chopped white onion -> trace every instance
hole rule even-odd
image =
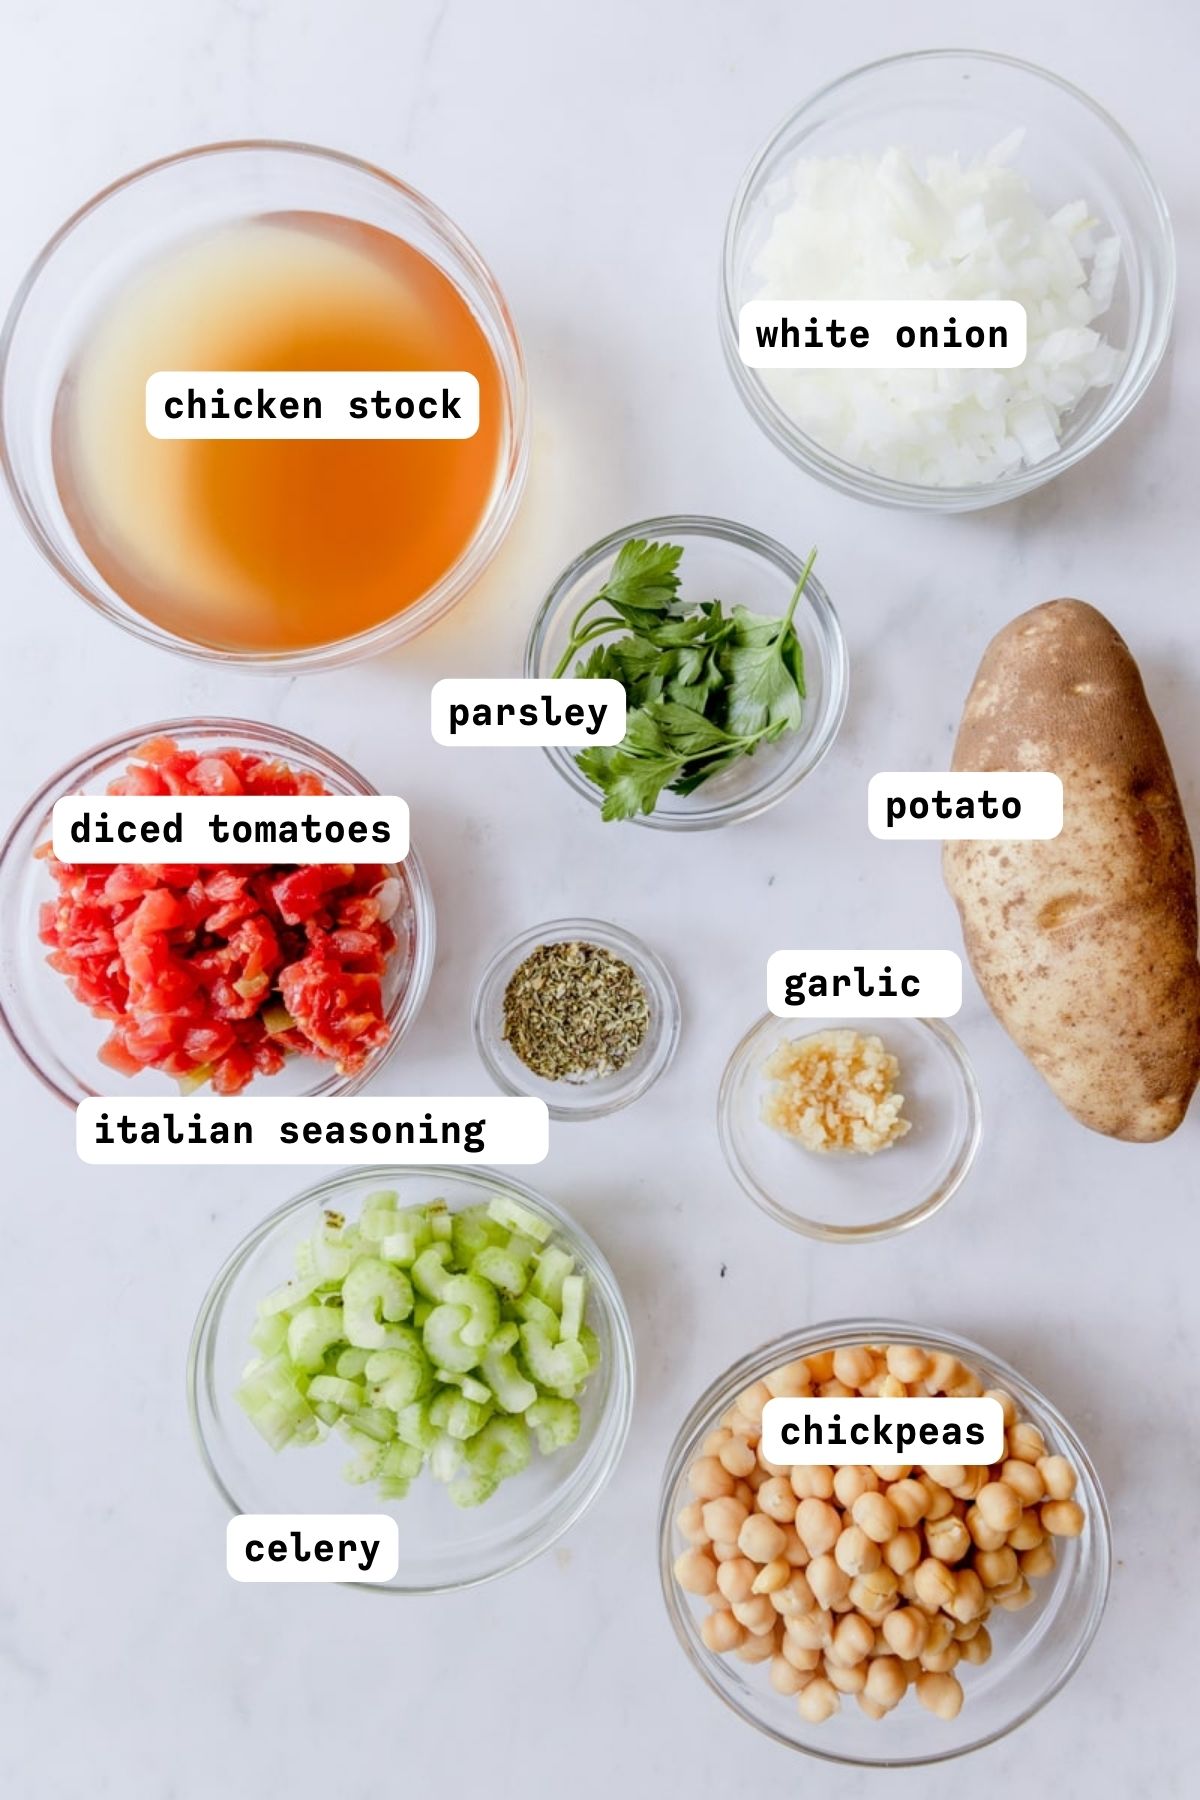
[[[1065,417],[1089,391],[1112,384],[1123,358],[1092,325],[1111,306],[1121,259],[1116,236],[1099,237],[1086,200],[1072,200],[1048,217],[1012,161],[1024,135],[1018,131],[977,160],[964,162],[957,156],[929,157],[921,174],[903,151],[800,161],[766,194],[775,218],[752,267],[759,301],[1018,301],[1027,308],[1027,358],[1020,367],[998,370],[767,369],[761,379],[800,428],[844,461],[889,478],[932,487],[985,484],[1051,457],[1060,445]]]

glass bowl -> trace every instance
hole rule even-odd
[[[50,838],[54,802],[66,795],[103,792],[144,742],[161,735],[176,739],[183,748],[224,745],[249,747],[315,772],[333,795],[372,795],[376,790],[345,762],[320,746],[280,727],[228,717],[158,721],[101,743],[51,777],[30,799],[11,827],[0,851],[0,1023],[28,1067],[60,1098],[71,1105],[99,1093],[179,1097],[175,1079],[148,1068],[127,1082],[97,1061],[109,1028],[72,995],[64,978],[48,966],[38,934],[39,908],[55,891],[33,851]],[[433,899],[420,858],[412,846],[397,872],[406,891],[393,923],[400,940],[384,983],[384,1004],[391,1031],[388,1043],[372,1054],[362,1072],[340,1076],[329,1063],[307,1056],[291,1056],[278,1076],[256,1076],[246,1091],[249,1095],[332,1097],[353,1094],[375,1075],[416,1019],[427,990],[434,962],[435,930]]]
[[[582,552],[557,579],[535,617],[526,649],[524,675],[543,680],[554,674],[569,644],[571,623],[581,606],[603,585],[622,545],[631,538],[669,541],[683,546],[680,595],[693,603],[719,597],[729,607],[739,604],[765,615],[783,616],[804,567],[804,559],[762,533],[724,519],[682,514],[646,519],[614,532]],[[705,830],[756,817],[778,803],[818,765],[832,744],[843,718],[848,694],[847,652],[839,621],[820,581],[810,572],[794,621],[803,652],[807,692],[801,728],[745,758],[686,797],[663,792],[652,815],[639,815],[632,823],[662,830]],[[573,750],[553,745],[545,753],[570,786],[599,809],[603,796],[577,767]]]
[[[112,621],[150,643],[223,666],[292,672],[340,666],[404,643],[443,615],[467,592],[496,552],[515,516],[528,463],[529,427],[523,354],[506,303],[485,263],[459,229],[426,198],[378,168],[338,152],[298,143],[246,140],[202,146],[148,164],[105,188],[64,223],[37,258],[12,303],[0,340],[0,459],[19,515],[37,546],[78,595]],[[180,637],[137,612],[97,570],[78,540],[60,499],[52,462],[52,423],[61,383],[91,320],[137,269],[198,232],[264,212],[319,211],[378,227],[409,242],[437,265],[466,299],[497,360],[504,399],[503,427],[493,492],[473,538],[461,556],[430,589],[395,617],[350,637],[284,652],[224,649]]]
[[[767,1013],[754,1025],[733,1051],[722,1077],[718,1100],[718,1132],[729,1167],[744,1191],[774,1220],[806,1236],[833,1243],[866,1243],[912,1228],[944,1206],[968,1174],[980,1143],[982,1131],[979,1090],[962,1043],[943,1021],[918,1019],[780,1018]],[[781,1042],[837,1028],[879,1036],[900,1063],[898,1087],[905,1097],[910,1133],[873,1155],[810,1151],[763,1122],[761,1103],[770,1082],[761,1070]]]
[[[983,52],[930,50],[884,59],[848,74],[811,96],[775,130],[744,174],[729,215],[723,251],[719,321],[723,349],[736,384],[752,415],[775,444],[810,474],[844,492],[885,505],[949,512],[983,508],[1034,490],[1077,463],[1111,435],[1140,399],[1159,365],[1169,337],[1175,294],[1175,250],[1167,209],[1156,183],[1129,137],[1092,99],[1051,73],[1013,58]],[[1066,418],[1059,449],[1048,459],[987,484],[952,487],[921,486],[877,475],[839,458],[798,427],[772,391],[764,371],[745,367],[737,351],[740,306],[756,295],[753,268],[778,204],[781,176],[799,155],[832,156],[903,146],[917,153],[981,154],[1022,126],[1027,134],[1015,160],[1050,211],[1075,198],[1086,199],[1103,226],[1121,239],[1122,262],[1112,303],[1102,322],[1105,334],[1123,356],[1113,385],[1089,392]]]
[[[713,1383],[693,1407],[674,1442],[665,1470],[659,1516],[659,1572],[670,1621],[689,1660],[713,1691],[744,1720],[783,1745],[828,1762],[873,1767],[911,1767],[949,1760],[994,1742],[1028,1720],[1059,1691],[1079,1667],[1099,1627],[1107,1598],[1112,1560],[1111,1527],[1099,1478],[1080,1440],[1051,1402],[1007,1363],[968,1339],[895,1321],[866,1319],[821,1324],[777,1339],[752,1352]],[[1036,1581],[1036,1600],[1019,1612],[994,1611],[988,1625],[995,1647],[988,1663],[963,1669],[964,1706],[953,1722],[935,1718],[909,1695],[884,1719],[874,1723],[849,1703],[823,1725],[807,1724],[790,1701],[769,1688],[765,1669],[708,1651],[698,1633],[704,1608],[679,1588],[673,1577],[674,1559],[685,1546],[674,1521],[688,1498],[686,1475],[703,1439],[745,1389],[780,1365],[820,1350],[889,1342],[910,1343],[956,1355],[990,1386],[1010,1391],[1023,1417],[1040,1427],[1051,1450],[1068,1456],[1079,1474],[1076,1495],[1088,1521],[1080,1538],[1055,1540],[1059,1559],[1051,1575]]]
[[[655,953],[632,934],[597,920],[578,918],[553,921],[524,932],[503,947],[488,964],[477,990],[472,1013],[472,1027],[478,1052],[491,1077],[505,1093],[543,1098],[552,1117],[565,1120],[603,1117],[624,1107],[645,1094],[670,1065],[677,1047],[681,1021],[680,999],[669,971]],[[609,1075],[578,1083],[547,1080],[536,1075],[516,1056],[504,1037],[504,997],[509,982],[519,965],[540,945],[577,940],[592,943],[622,958],[637,973],[648,999],[650,1018],[645,1038],[627,1064]]]
[[[512,1571],[541,1554],[582,1516],[606,1485],[620,1458],[631,1421],[635,1356],[627,1312],[609,1266],[587,1234],[548,1199],[510,1178],[486,1169],[380,1166],[343,1172],[304,1191],[255,1228],[222,1267],[203,1302],[192,1336],[188,1365],[189,1408],[201,1455],[224,1501],[233,1513],[392,1512],[400,1530],[400,1564],[395,1578],[369,1591],[432,1593],[472,1586]],[[453,1211],[505,1194],[552,1222],[557,1237],[588,1277],[587,1321],[600,1339],[603,1359],[581,1396],[582,1424],[576,1444],[547,1458],[536,1454],[523,1474],[503,1483],[492,1499],[475,1509],[457,1509],[438,1482],[424,1471],[401,1503],[384,1502],[372,1488],[350,1486],[341,1474],[347,1455],[339,1440],[274,1454],[233,1398],[243,1367],[253,1352],[248,1339],[259,1299],[291,1274],[293,1247],[312,1233],[327,1206],[354,1216],[368,1193],[395,1185],[405,1204],[444,1199]]]

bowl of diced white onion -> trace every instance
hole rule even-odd
[[[729,216],[722,264],[720,322],[724,350],[738,389],[759,426],[800,466],[837,489],[881,504],[937,511],[975,510],[1030,492],[1077,463],[1108,438],[1142,397],[1166,351],[1175,299],[1175,252],[1167,207],[1142,157],[1125,132],[1089,97],[1051,73],[1005,56],[946,49],[890,58],[857,70],[813,95],[774,132],[745,172]],[[1028,338],[1024,361],[1012,368],[749,367],[739,353],[739,319],[748,301],[818,314],[822,326],[850,301],[933,303],[1016,301],[1025,307]]]

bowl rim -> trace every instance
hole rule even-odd
[[[978,511],[1034,491],[1081,461],[1116,431],[1143,397],[1161,363],[1171,336],[1177,288],[1177,257],[1171,217],[1163,194],[1138,146],[1113,116],[1084,90],[1038,63],[999,52],[950,46],[896,53],[855,67],[810,93],[773,128],[746,166],[734,194],[727,217],[721,255],[718,300],[718,324],[723,353],[738,392],[751,417],[770,440],[798,466],[836,490],[881,505],[925,511]],[[1144,189],[1158,226],[1158,249],[1163,261],[1163,298],[1148,327],[1149,347],[1121,403],[1110,411],[1102,405],[1087,432],[1075,443],[1037,464],[989,483],[935,487],[895,480],[861,468],[832,453],[797,426],[741,361],[738,351],[738,308],[734,291],[737,242],[758,178],[780,143],[802,119],[845,88],[888,68],[962,59],[1008,69],[1046,83],[1083,108],[1118,142]]]
[[[668,1070],[675,1057],[681,1035],[682,1009],[677,986],[669,969],[655,951],[631,931],[619,925],[589,917],[575,916],[553,919],[522,931],[504,943],[491,957],[477,983],[471,1009],[471,1027],[476,1049],[488,1074],[503,1092],[520,1097],[535,1093],[534,1088],[519,1085],[508,1073],[495,1053],[492,1035],[486,1028],[485,1011],[508,964],[544,943],[568,941],[577,937],[627,956],[637,975],[648,974],[661,1002],[658,1010],[659,1028],[637,1078],[608,1091],[602,1099],[589,1104],[585,1098],[572,1105],[557,1104],[541,1093],[551,1117],[565,1122],[609,1116],[643,1097]],[[586,1095],[586,1083],[572,1090]]]
[[[332,771],[354,793],[371,797],[379,791],[342,757],[309,738],[282,725],[222,715],[158,720],[111,736],[58,768],[17,811],[0,842],[0,917],[7,913],[10,884],[23,878],[16,862],[18,842],[25,830],[60,797],[71,792],[122,754],[133,755],[140,745],[159,737],[194,738],[200,732],[236,740],[244,734],[312,762],[318,770]],[[356,1076],[331,1076],[329,1083],[306,1097],[350,1097],[378,1074],[417,1019],[430,985],[436,953],[436,913],[427,871],[412,841],[403,865],[414,915],[413,960],[408,982],[389,1015],[390,1036]],[[100,1095],[102,1090],[66,1091],[34,1055],[12,1019],[3,984],[0,980],[0,1028],[24,1064],[52,1094],[72,1108],[84,1097]],[[0,968],[19,950],[14,933],[8,933],[5,947],[0,950]]]
[[[20,522],[41,555],[73,592],[106,619],[146,643],[199,662],[240,671],[298,673],[344,666],[406,643],[443,617],[478,581],[499,550],[515,518],[527,479],[531,449],[531,419],[527,365],[521,340],[507,302],[488,264],[461,228],[428,197],[381,166],[347,152],[299,140],[265,137],[224,139],[191,146],[146,162],[107,183],[69,215],[39,250],[16,289],[0,329],[0,469]],[[73,233],[117,195],[176,167],[210,158],[246,153],[305,157],[339,166],[353,175],[382,184],[403,204],[415,209],[437,239],[461,261],[494,312],[504,351],[496,356],[508,426],[509,445],[497,465],[495,490],[473,539],[434,585],[403,611],[364,631],[326,643],[282,651],[229,650],[188,640],[155,623],[124,602],[117,605],[67,565],[34,509],[27,502],[7,430],[9,367],[13,343],[38,280]],[[463,296],[476,312],[471,292]]]
[[[819,577],[810,573],[801,599],[809,605],[820,647],[825,694],[817,729],[807,738],[797,732],[790,756],[761,789],[685,813],[640,815],[620,823],[667,831],[699,831],[753,820],[777,805],[819,766],[831,749],[844,720],[849,694],[848,650],[839,617]],[[574,582],[631,538],[705,537],[740,547],[797,583],[806,562],[780,541],[755,528],[715,514],[671,513],[647,517],[609,532],[580,551],[558,575],[540,603],[532,621],[526,643],[523,673],[528,678],[543,679],[539,666],[543,645]],[[570,787],[599,811],[603,796],[577,769],[571,751],[562,746],[543,746],[544,754]]]
[[[945,1054],[952,1072],[957,1075],[966,1110],[966,1125],[950,1172],[921,1201],[898,1214],[871,1223],[843,1226],[802,1218],[788,1210],[756,1180],[734,1148],[732,1125],[735,1085],[755,1045],[769,1028],[789,1023],[769,1011],[762,1013],[736,1044],[723,1069],[717,1096],[717,1129],[726,1164],[741,1188],[772,1220],[805,1237],[829,1244],[858,1244],[874,1242],[906,1232],[938,1213],[961,1187],[974,1165],[983,1136],[982,1099],[977,1077],[962,1040],[944,1020],[928,1018],[885,1019],[870,1022],[886,1028],[890,1022],[925,1030]],[[856,1026],[857,1020],[813,1016],[812,1027],[816,1032]]]
[[[1079,1669],[1101,1625],[1110,1591],[1113,1561],[1112,1522],[1105,1493],[1091,1456],[1068,1420],[1035,1384],[990,1349],[965,1336],[890,1318],[839,1318],[782,1334],[759,1346],[716,1377],[693,1404],[673,1441],[662,1471],[657,1527],[660,1587],[670,1622],[681,1647],[710,1689],[742,1720],[788,1749],[833,1765],[873,1768],[914,1768],[952,1761],[987,1747],[1024,1725],[1058,1694]],[[744,1710],[715,1678],[715,1657],[697,1651],[692,1615],[672,1574],[675,1555],[673,1499],[685,1466],[721,1407],[772,1367],[824,1348],[888,1341],[914,1343],[959,1355],[965,1362],[981,1358],[1020,1402],[1027,1396],[1035,1409],[1049,1420],[1076,1468],[1088,1501],[1087,1516],[1098,1558],[1096,1587],[1079,1638],[1056,1678],[1010,1721],[972,1743],[920,1756],[874,1761],[799,1742]]]
[[[487,1190],[510,1192],[551,1218],[567,1238],[573,1239],[585,1250],[595,1270],[610,1325],[614,1374],[605,1408],[596,1424],[597,1433],[607,1424],[611,1440],[592,1477],[563,1516],[551,1515],[546,1534],[497,1567],[470,1577],[413,1586],[349,1581],[334,1584],[367,1592],[411,1597],[465,1591],[513,1573],[542,1555],[587,1512],[609,1484],[625,1449],[632,1421],[636,1380],[636,1358],[631,1322],[619,1284],[609,1262],[585,1228],[558,1203],[509,1174],[485,1165],[373,1164],[335,1170],[292,1197],[255,1224],[221,1263],[200,1302],[189,1341],[185,1372],[188,1412],[194,1442],[214,1487],[233,1517],[242,1511],[218,1472],[203,1426],[199,1400],[204,1353],[220,1322],[221,1308],[234,1279],[253,1252],[298,1211],[354,1186],[442,1176]]]

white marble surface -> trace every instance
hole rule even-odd
[[[509,295],[529,352],[538,425],[529,499],[501,561],[460,611],[402,656],[303,682],[224,679],[133,644],[70,598],[1,504],[5,815],[59,762],[111,731],[170,713],[240,710],[309,732],[409,799],[437,891],[442,945],[427,1010],[390,1070],[394,1083],[437,1093],[480,1083],[466,1022],[474,977],[494,944],[521,925],[573,910],[616,916],[672,955],[687,1009],[683,1049],[654,1099],[612,1122],[561,1128],[538,1180],[595,1231],[627,1289],[642,1363],[638,1411],[626,1457],[604,1499],[558,1550],[516,1577],[464,1596],[417,1604],[334,1589],[239,1588],[223,1574],[224,1517],[188,1438],[182,1366],[193,1313],[214,1268],[256,1219],[298,1185],[294,1171],[112,1173],[75,1162],[68,1114],[1,1051],[5,1371],[0,1577],[0,1790],[26,1800],[189,1800],[503,1792],[590,1800],[676,1785],[697,1800],[804,1782],[833,1799],[1015,1790],[1082,1796],[1182,1795],[1195,1514],[1195,1189],[1200,1112],[1164,1147],[1131,1149],[1089,1135],[1063,1115],[970,989],[959,1024],[983,1083],[989,1132],[977,1170],[948,1212],[907,1239],[853,1252],[788,1239],[740,1197],[720,1161],[712,1102],[726,1052],[759,1007],[764,955],[782,942],[958,942],[929,846],[881,847],[864,830],[864,781],[873,770],[942,761],[974,663],[991,631],[1021,608],[1064,591],[1091,598],[1128,630],[1200,827],[1194,422],[1200,407],[1193,81],[1200,31],[1179,0],[1063,7],[1014,0],[984,25],[945,0],[810,7],[697,0],[607,0],[603,5],[365,0],[20,1],[5,11],[3,291],[63,217],[105,180],[184,143],[269,134],[337,145],[390,167],[436,198],[480,244]],[[1102,454],[1030,502],[963,520],[918,520],[867,510],[803,480],[762,439],[733,393],[714,336],[715,261],[727,202],[746,158],[777,117],[814,85],[877,54],[973,38],[1052,65],[1107,102],[1151,157],[1178,221],[1183,295],[1173,357],[1135,418]],[[976,1335],[1022,1365],[1078,1421],[1109,1487],[1118,1555],[1111,1608],[1083,1675],[1023,1731],[960,1768],[900,1776],[817,1768],[754,1736],[710,1696],[676,1650],[655,1585],[654,1515],[662,1456],[683,1412],[709,1377],[770,1333],[872,1306]],[[854,696],[836,752],[799,797],[731,837],[605,831],[536,753],[489,763],[430,745],[425,693],[438,675],[515,670],[531,608],[558,566],[599,531],[672,507],[728,513],[803,546],[813,539],[851,644]]]

